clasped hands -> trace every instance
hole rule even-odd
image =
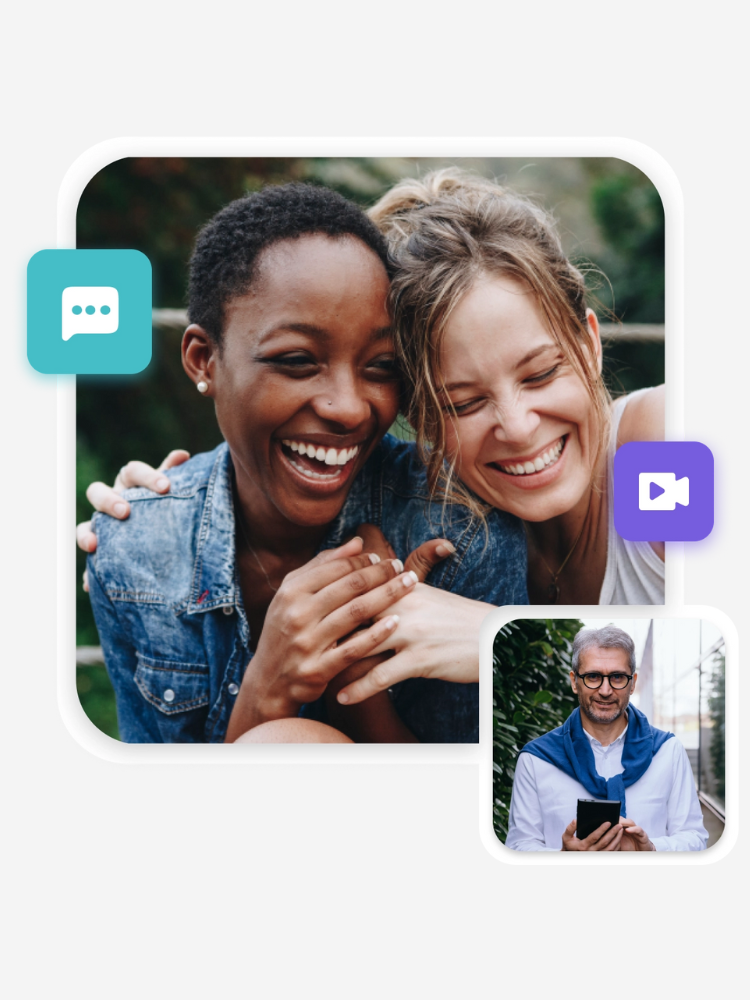
[[[296,713],[300,704],[316,698],[326,689],[343,705],[355,705],[409,677],[425,677],[472,684],[478,681],[478,628],[492,606],[428,586],[423,582],[431,569],[455,550],[445,538],[427,541],[410,555],[402,568],[378,527],[363,525],[358,532],[363,541],[353,540],[338,549],[324,552],[300,569],[288,574],[269,608],[251,669],[246,671],[238,700],[248,705],[254,724]],[[94,508],[122,520],[129,515],[129,505],[120,494],[126,489],[140,485],[165,494],[171,485],[162,472],[184,462],[189,454],[175,450],[156,470],[142,462],[132,462],[122,468],[113,488],[96,482],[86,492]],[[77,526],[78,547],[93,553],[97,540],[88,521]]]
[[[333,681],[343,677],[349,668],[357,670],[347,678],[358,677],[373,664],[373,654],[383,654],[401,617],[392,611],[436,562],[450,553],[443,539],[435,539],[425,543],[410,556],[405,567],[396,557],[383,557],[367,549],[361,535],[335,549],[324,551],[300,568],[287,574],[268,608],[256,651],[246,670],[227,731],[227,742],[264,722],[296,716],[301,705],[318,700]]]

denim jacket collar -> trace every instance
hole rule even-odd
[[[235,606],[239,604],[235,562],[235,521],[232,484],[233,478],[233,468],[228,446],[225,444],[217,450],[217,456],[208,483],[199,532],[199,537],[193,569],[191,591],[187,610],[189,614],[200,613],[222,606]]]
[[[241,600],[235,553],[235,537],[236,525],[233,490],[234,470],[228,445],[225,443],[217,449],[217,456],[208,482],[200,527],[189,601],[186,610],[188,614],[197,614],[220,607],[241,607]],[[349,496],[339,514],[329,527],[319,549],[329,548],[342,544],[348,523],[347,508],[357,503],[360,498]]]

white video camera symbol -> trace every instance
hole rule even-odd
[[[677,504],[688,507],[689,501],[689,477],[683,477],[677,481],[675,473],[639,473],[639,509],[649,511],[674,511]],[[659,492],[652,496],[651,488],[652,484],[656,486]]]

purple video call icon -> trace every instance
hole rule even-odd
[[[614,458],[614,516],[616,531],[625,539],[631,541],[699,541],[712,531],[714,519],[714,459],[709,447],[697,442],[630,442],[620,447]]]

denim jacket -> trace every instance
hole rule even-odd
[[[144,488],[127,491],[132,513],[125,522],[96,514],[97,550],[88,560],[90,595],[107,667],[115,691],[121,738],[128,742],[222,742],[247,663],[252,657],[250,630],[242,602],[236,558],[232,463],[226,443],[211,452],[199,455],[169,472],[171,492],[160,496]],[[434,586],[492,604],[526,603],[526,547],[521,522],[509,515],[493,510],[485,527],[464,508],[428,502],[424,469],[412,445],[386,436],[360,472],[337,519],[331,525],[321,548],[339,546],[363,522],[379,525],[402,561],[423,541],[438,536],[449,538],[458,551],[432,571],[427,581]],[[391,694],[399,715],[421,742],[475,742],[478,738],[478,686],[412,678],[395,687]],[[319,703],[305,707],[305,714],[324,719]]]

